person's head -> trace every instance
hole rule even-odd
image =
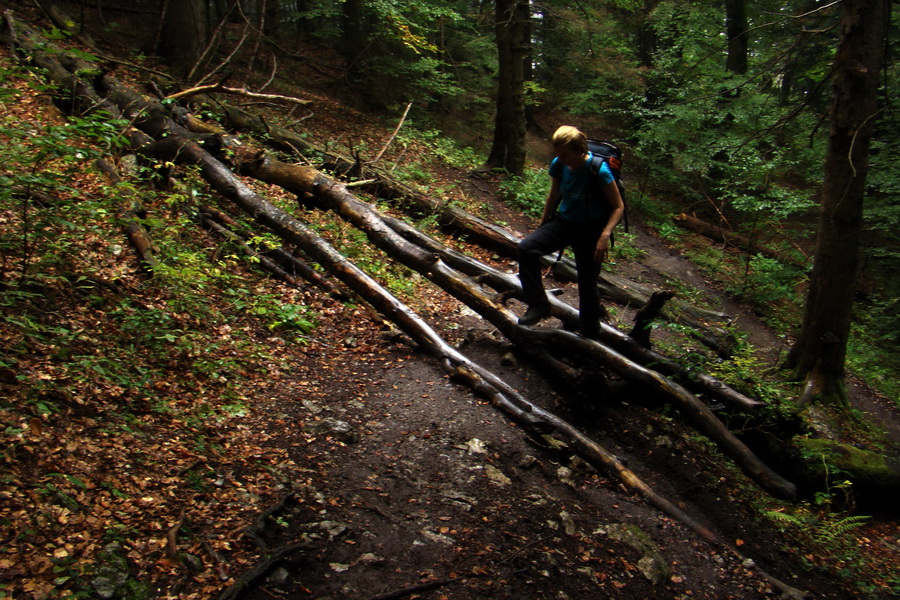
[[[575,127],[569,126],[562,126],[557,129],[552,138],[552,144],[554,151],[564,148],[583,154],[588,151],[587,140],[585,134]]]
[[[565,164],[572,167],[576,167],[578,163],[588,151],[587,140],[585,134],[575,127],[569,126],[560,126],[554,134],[551,141],[554,154]]]

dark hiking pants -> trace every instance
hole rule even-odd
[[[571,246],[574,253],[578,277],[579,303],[579,310],[582,332],[594,332],[599,328],[600,307],[597,281],[600,271],[600,264],[594,261],[596,245],[605,224],[605,220],[597,220],[583,223],[568,221],[557,215],[534,231],[518,244],[519,274],[525,301],[530,306],[545,306],[549,303],[542,281],[542,271],[540,261],[543,256],[557,252],[563,248]]]

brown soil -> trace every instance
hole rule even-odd
[[[285,379],[272,391],[271,408],[259,412],[277,418],[280,425],[272,442],[290,448],[293,460],[311,466],[308,480],[299,482],[277,517],[268,520],[263,537],[271,549],[304,539],[309,545],[282,560],[266,579],[255,582],[246,598],[598,598],[759,598],[779,595],[762,571],[817,598],[852,598],[791,551],[776,525],[757,516],[751,484],[715,452],[702,445],[680,417],[660,410],[638,390],[618,381],[586,381],[564,388],[542,376],[539,366],[526,362],[492,327],[458,306],[434,312],[432,323],[472,359],[488,367],[536,403],[581,426],[655,488],[744,556],[714,545],[652,507],[608,474],[595,472],[566,449],[526,435],[488,403],[450,381],[436,363],[398,343],[376,342],[378,350],[367,350],[378,327],[341,314],[327,326],[329,344],[312,344],[298,359],[296,371],[304,381]],[[638,244],[649,253],[638,264],[617,267],[650,281],[664,273],[701,287],[720,300],[722,310],[742,315],[739,323],[765,353],[776,355],[781,342],[754,316],[719,293],[699,276],[694,266],[634,224]],[[885,553],[897,550],[896,521],[886,520],[872,529]],[[521,232],[532,223],[497,204],[491,213]],[[878,403],[895,421],[897,413]],[[573,297],[572,285],[560,284]],[[317,433],[319,423],[331,434]]]

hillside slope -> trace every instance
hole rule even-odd
[[[66,175],[43,183],[56,196],[32,201],[21,214],[4,205],[4,235],[36,216],[77,235],[46,236],[60,254],[27,270],[5,269],[1,419],[4,424],[2,584],[13,597],[62,597],[75,591],[107,597],[373,597],[530,598],[758,598],[777,593],[760,569],[818,598],[858,598],[858,589],[823,570],[842,559],[835,555],[813,555],[776,520],[761,520],[759,506],[770,501],[674,415],[622,381],[585,381],[565,387],[547,378],[471,311],[362,248],[346,227],[312,211],[303,214],[358,258],[370,264],[448,339],[534,400],[581,425],[655,487],[752,560],[743,560],[660,513],[608,475],[591,470],[558,440],[527,437],[488,403],[447,378],[443,371],[365,307],[305,289],[290,289],[239,263],[233,251],[189,221],[189,197],[216,202],[200,182],[179,171],[175,190],[140,193],[167,268],[151,276],[139,266],[111,217],[126,189],[106,184],[87,155],[110,159],[113,152],[90,146],[84,134],[97,125],[75,121],[77,131],[57,145],[65,119],[31,84],[30,75],[18,73],[4,84],[16,93],[5,105],[4,142],[19,144],[35,171]],[[896,530],[889,519],[857,531],[855,559],[883,565],[884,577],[872,576],[871,597],[889,594],[888,570],[896,565]],[[649,255],[622,270],[694,272],[651,237],[640,236]],[[376,119],[321,97],[335,114],[358,116],[357,128]],[[495,203],[489,212],[526,230],[529,223]],[[365,133],[379,149],[391,130],[365,125]],[[475,247],[460,246],[508,271],[515,267]],[[4,47],[0,59],[5,73],[16,63]],[[20,175],[22,164],[8,159],[6,176]],[[117,75],[140,81],[140,74],[123,67]],[[312,133],[326,140],[336,133],[325,127]],[[459,186],[471,198],[482,188]]]

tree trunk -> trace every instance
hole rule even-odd
[[[343,3],[341,24],[342,28],[342,42],[340,51],[343,55],[348,66],[348,77],[364,81],[371,81],[371,75],[363,72],[361,62],[363,54],[367,46],[370,28],[365,0],[345,0]]]
[[[515,315],[473,281],[451,268],[430,251],[407,241],[388,227],[373,208],[358,200],[341,185],[310,168],[281,164],[276,175],[300,191],[313,194],[330,208],[365,232],[375,244],[406,265],[426,275],[455,297],[481,314],[515,343],[548,347],[557,357],[574,354],[612,369],[624,378],[668,399],[680,409],[750,476],[771,493],[781,497],[794,497],[795,487],[766,466],[718,420],[716,416],[690,392],[656,372],[646,369],[604,345],[563,330],[525,328],[518,325]],[[194,141],[183,136],[190,133],[165,116],[165,110],[160,104],[130,90],[108,75],[101,79],[111,101],[145,133],[162,140],[145,145],[146,150],[169,160],[197,165],[202,176],[216,189],[257,220],[300,248],[404,331],[427,352],[442,359],[450,368],[474,383],[473,390],[486,393],[506,409],[522,415],[526,422],[540,429],[542,423],[560,420],[533,405],[490,372],[470,361],[448,345],[416,315],[373,280],[294,218],[266,202]],[[589,440],[566,424],[577,439]]]
[[[748,63],[748,23],[746,5],[746,0],[725,0],[726,32],[728,43],[728,50],[726,66],[727,71],[737,74],[746,74]]]
[[[700,386],[703,392],[739,410],[752,412],[762,405],[732,390],[714,378],[701,373],[689,373],[674,362],[650,351],[613,327],[602,323],[601,328],[601,340],[617,351],[644,365],[654,365],[655,369],[668,375],[677,377],[686,382],[693,381]],[[479,280],[484,281],[500,293],[520,295],[521,287],[517,277],[491,268],[469,257],[454,251],[394,219],[380,215],[376,218],[430,254],[437,256],[453,268]],[[278,185],[295,194],[302,195],[316,192],[314,182],[316,169],[281,162],[259,153],[237,153],[236,160],[239,171],[265,182]],[[403,246],[410,252],[418,252],[399,242],[379,224],[371,225],[377,220],[371,220],[369,227],[380,232],[373,241],[389,253],[394,247],[383,242],[382,238],[390,238],[396,246]],[[555,315],[565,322],[574,326],[579,323],[577,311],[564,303],[553,301]],[[417,264],[426,264],[425,258],[419,258]]]
[[[208,42],[209,24],[206,0],[178,0],[169,2],[164,18],[159,49],[160,53],[167,58],[174,69],[184,75],[188,73],[198,62]]]
[[[436,217],[438,225],[504,256],[516,257],[515,249],[522,236],[466,211],[459,207],[423,194],[399,181],[382,171],[372,168],[366,164],[314,146],[307,140],[294,132],[269,124],[253,114],[233,106],[225,105],[225,113],[228,125],[239,130],[263,134],[275,148],[303,156],[304,152],[322,155],[323,159],[320,168],[339,175],[373,180],[368,189],[372,195],[395,202],[399,208],[413,215],[424,217]],[[731,355],[735,343],[734,336],[715,324],[730,322],[730,317],[722,313],[700,308],[675,298],[662,309],[661,317],[695,329],[694,337],[723,357]],[[598,285],[603,296],[619,304],[634,306],[643,306],[656,290],[612,273],[601,273]],[[574,262],[567,258],[559,262],[547,256],[544,261],[545,266],[552,266],[556,277],[568,281],[576,281]]]
[[[526,120],[524,95],[525,59],[529,55],[528,22],[530,18],[530,8],[527,0],[496,0],[495,27],[498,56],[498,85],[494,137],[487,163],[489,167],[506,169],[510,174],[519,175],[524,174]]]
[[[637,14],[638,24],[637,38],[638,56],[641,66],[649,68],[654,66],[654,56],[657,49],[657,45],[658,38],[650,22],[652,13],[657,4],[657,0],[644,0],[643,6]]]
[[[793,369],[796,376],[808,379],[802,402],[814,397],[846,406],[847,401],[844,383],[846,353],[857,273],[865,182],[868,166],[869,144],[873,122],[877,114],[877,98],[879,77],[883,63],[889,11],[888,0],[847,0],[842,4],[841,35],[834,67],[830,133],[825,161],[824,177],[814,262],[801,332],[788,357],[787,367]]]

